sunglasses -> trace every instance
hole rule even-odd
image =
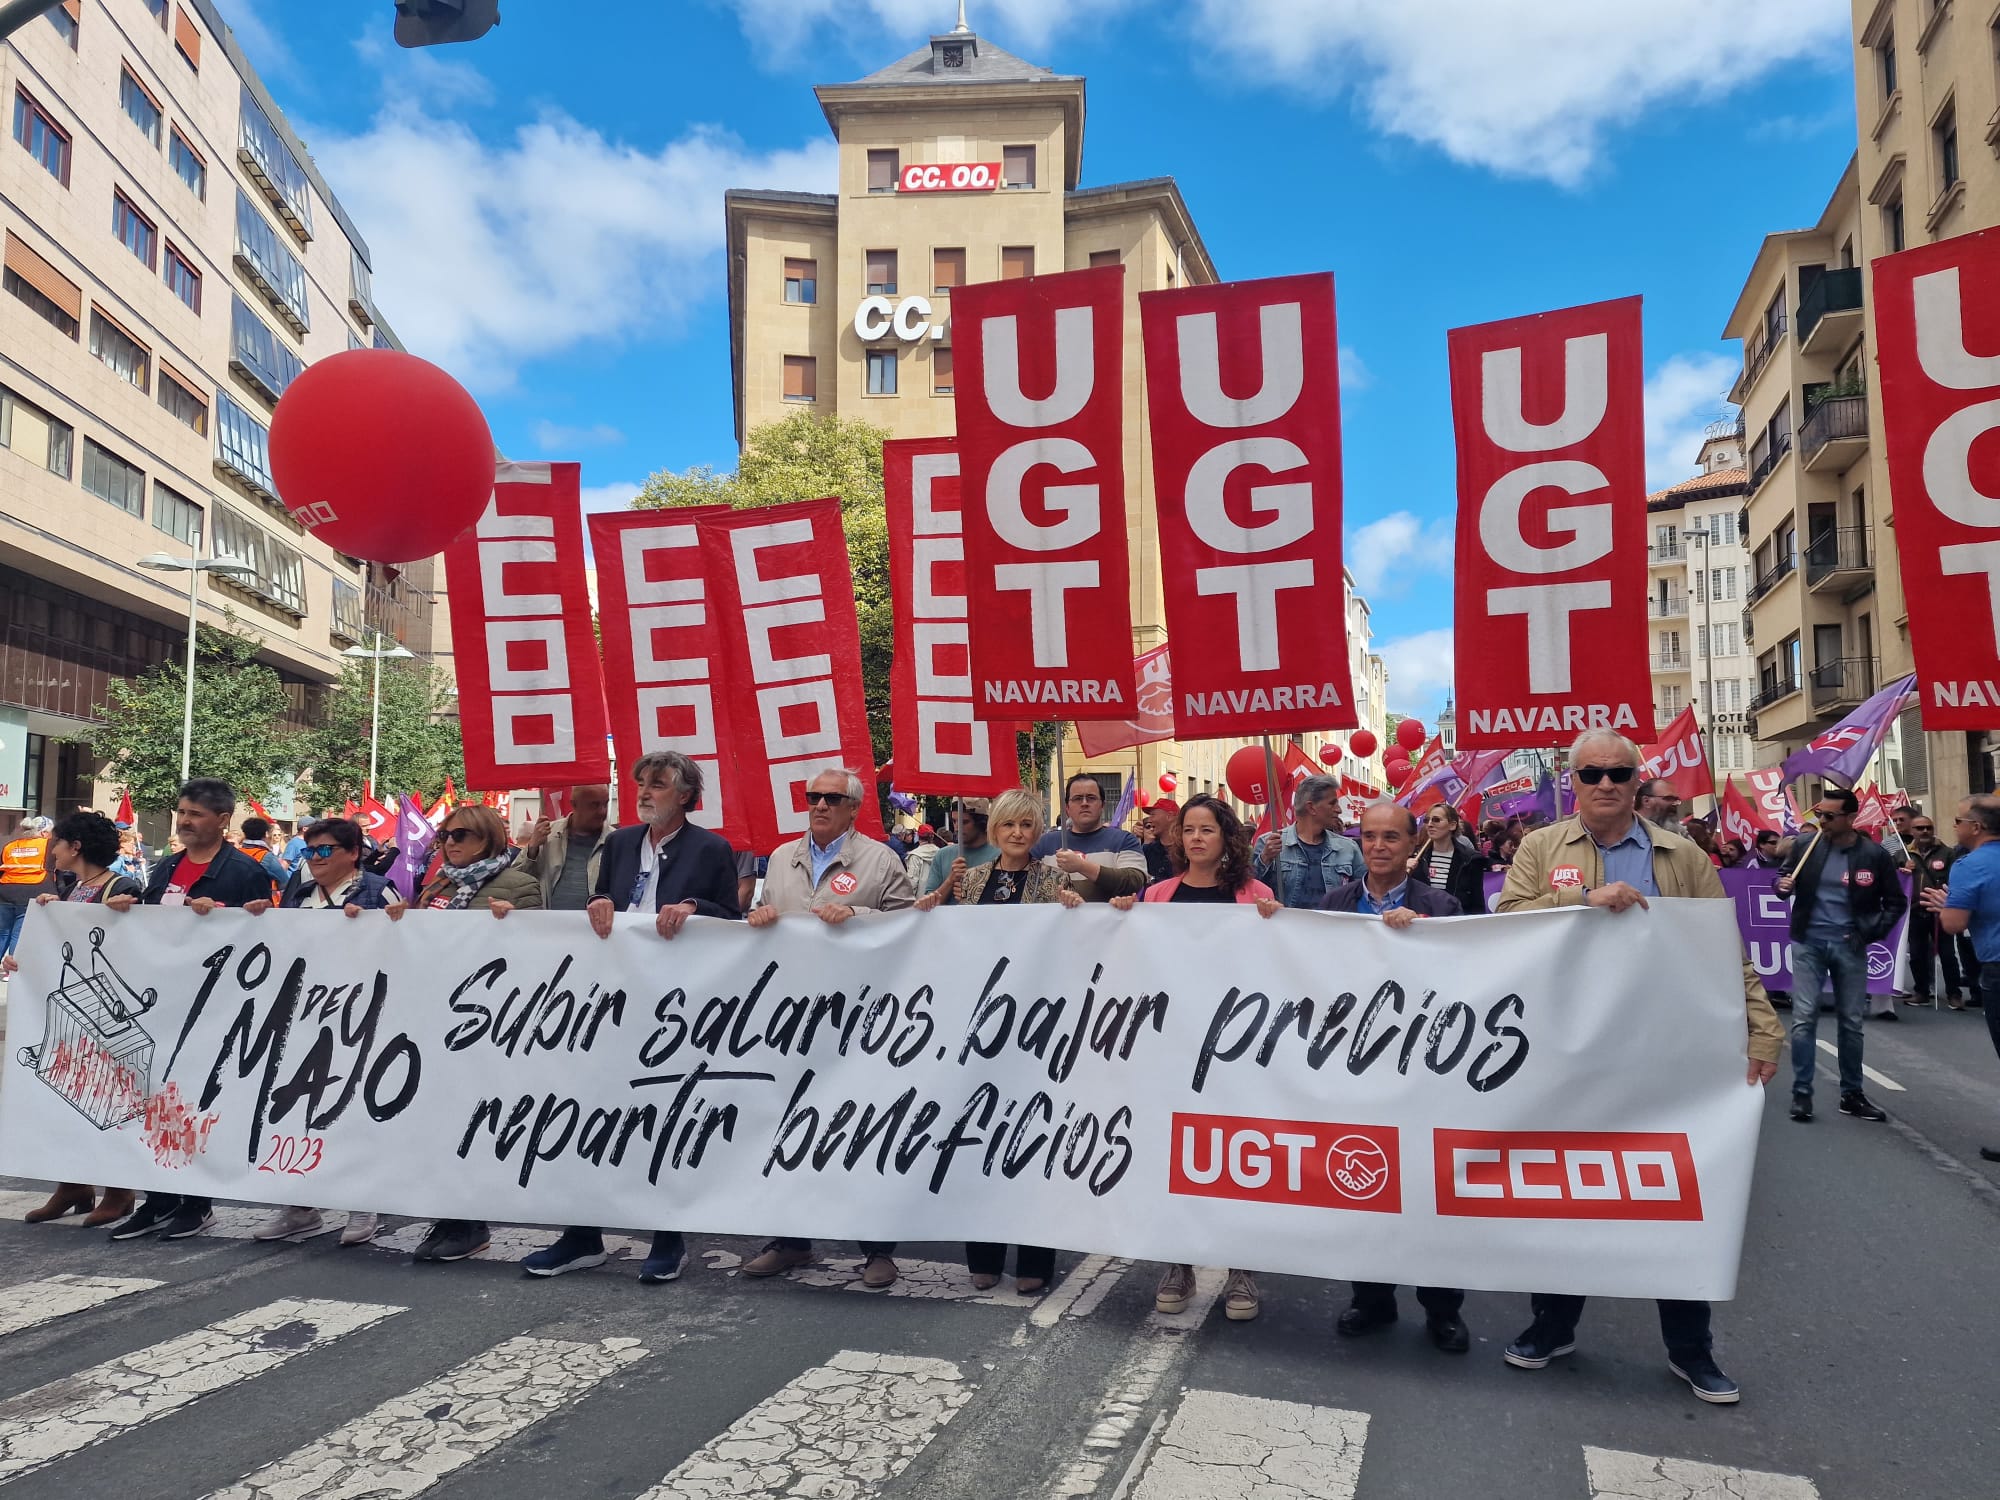
[[[1595,786],[1608,779],[1615,784],[1622,785],[1631,781],[1637,775],[1637,768],[1629,766],[1601,767],[1592,766],[1574,768],[1572,775],[1587,786]]]
[[[448,828],[441,831],[439,836],[444,842],[452,844],[470,840],[483,840],[484,836],[478,830],[465,828]]]
[[[331,858],[345,846],[325,842],[304,846],[302,851],[308,859],[322,860]]]
[[[1913,824],[1912,831],[1918,833],[1929,833],[1934,832],[1934,825],[1926,824]]]
[[[828,792],[807,792],[804,797],[809,806],[821,806],[836,807],[850,800],[845,794]]]
[[[1817,807],[1813,809],[1815,815],[1822,820],[1855,816],[1855,814],[1841,808],[1825,808]]]

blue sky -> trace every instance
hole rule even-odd
[[[1722,414],[1737,351],[1716,338],[1763,234],[1814,223],[1855,145],[1847,0],[1040,0],[970,0],[971,25],[1006,49],[1089,81],[1084,184],[1173,174],[1225,280],[1333,269],[1350,378],[1343,394],[1349,560],[1371,602],[1395,710],[1432,714],[1449,682],[1453,473],[1445,337],[1448,328],[1635,292],[1645,295],[1650,480],[1657,485],[1691,473],[1700,427]],[[953,0],[508,0],[503,25],[476,43],[409,53],[393,46],[388,4],[218,0],[373,250],[377,301],[407,344],[468,382],[510,456],[580,459],[589,503],[615,507],[654,469],[734,465],[720,199],[727,187],[831,187],[833,146],[810,87],[862,76],[952,25]]]

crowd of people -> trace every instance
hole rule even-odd
[[[1570,749],[1576,814],[1550,823],[1490,822],[1473,831],[1447,803],[1417,814],[1388,800],[1368,804],[1346,829],[1335,779],[1310,775],[1296,786],[1289,822],[1258,839],[1226,800],[1206,795],[1153,803],[1131,831],[1106,821],[1105,786],[1089,772],[1068,777],[1054,828],[1040,796],[1023,789],[955,802],[949,844],[924,824],[911,847],[866,836],[854,824],[870,788],[852,771],[830,766],[806,787],[808,831],[759,862],[691,820],[705,793],[701,766],[675,751],[647,753],[632,768],[638,822],[613,830],[608,787],[575,787],[565,816],[540,818],[518,843],[492,808],[459,806],[440,825],[433,869],[408,901],[381,873],[382,854],[349,818],[314,820],[281,849],[267,820],[247,818],[231,840],[237,797],[224,781],[195,778],[179,791],[173,850],[154,862],[102,814],[78,811],[45,828],[27,824],[0,852],[4,911],[36,901],[185,907],[197,918],[222,907],[337,912],[483,911],[498,920],[521,908],[578,912],[603,940],[620,912],[648,913],[657,938],[670,942],[693,919],[745,920],[752,928],[807,915],[835,927],[864,912],[934,911],[941,906],[1220,904],[1273,917],[1289,908],[1361,914],[1402,932],[1429,918],[1488,914],[1487,873],[1505,871],[1492,913],[1584,905],[1626,914],[1659,897],[1726,899],[1718,867],[1769,868],[1776,891],[1790,897],[1796,989],[1789,1032],[1794,1120],[1811,1121],[1820,981],[1830,981],[1837,1020],[1840,1112],[1871,1121],[1887,1118],[1864,1094],[1861,1067],[1866,951],[1905,911],[1898,870],[1908,868],[1917,897],[1910,939],[1916,997],[1927,996],[1940,963],[1952,1005],[1982,1005],[2000,1051],[2000,797],[1972,797],[1959,808],[1949,849],[1919,807],[1901,810],[1895,849],[1855,830],[1855,795],[1830,787],[1815,803],[1813,828],[1790,840],[1760,836],[1748,854],[1681,815],[1670,783],[1644,780],[1638,748],[1612,731],[1588,730]],[[80,1214],[118,1240],[189,1238],[214,1222],[208,1199],[63,1182],[30,1221]],[[1705,1402],[1733,1402],[1739,1391],[1715,1360],[1708,1303],[1662,1300],[1658,1309],[1670,1367]],[[1508,1364],[1533,1371],[1574,1350],[1582,1297],[1534,1293],[1529,1327],[1504,1350]],[[1746,955],[1742,970],[1747,1084],[1775,1077],[1787,1033]],[[574,1225],[521,1263],[536,1278],[599,1265],[608,1258],[601,1228]],[[1446,1353],[1470,1348],[1460,1289],[1417,1288],[1429,1340]],[[417,1261],[462,1261],[491,1244],[487,1223],[441,1219],[413,1252]],[[1336,1332],[1362,1338],[1397,1321],[1396,1287],[1358,1282]],[[678,1279],[688,1256],[680,1229],[656,1227],[638,1275],[647,1284]],[[330,1230],[326,1208],[284,1206],[255,1232],[258,1239],[299,1241]],[[740,1268],[750,1278],[775,1276],[815,1259],[810,1240],[775,1237]],[[1018,1244],[1012,1251],[1016,1291],[1035,1295],[1053,1279],[1056,1249]],[[1256,1277],[1231,1268],[1219,1299],[1230,1321],[1254,1320],[1261,1308]],[[1007,1245],[968,1243],[964,1259],[975,1286],[993,1288],[1006,1274]],[[1182,1312],[1196,1295],[1193,1266],[1165,1266],[1154,1295],[1161,1312]],[[861,1282],[882,1289],[898,1279],[894,1242],[862,1241]],[[376,1212],[348,1205],[339,1243],[367,1244],[381,1228]]]

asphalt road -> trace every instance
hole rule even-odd
[[[905,1281],[888,1296],[857,1289],[844,1245],[822,1245],[834,1264],[765,1284],[731,1274],[752,1242],[703,1239],[682,1282],[641,1288],[631,1260],[550,1281],[524,1280],[506,1258],[420,1267],[392,1248],[255,1244],[242,1236],[261,1213],[227,1212],[220,1233],[178,1243],[109,1244],[99,1232],[19,1222],[39,1185],[0,1180],[0,1484],[9,1499],[414,1496],[448,1500],[668,1496],[1233,1497],[1255,1500],[1563,1500],[1598,1495],[1626,1500],[1987,1500],[2000,1493],[2000,1443],[1991,1420],[2000,1314],[1991,1286],[2000,1234],[2000,1167],[1978,1161],[1979,1144],[2000,1145],[2000,1071],[1979,1014],[1922,1013],[1868,1032],[1872,1092],[1895,1118],[1878,1126],[1839,1117],[1827,1057],[1813,1125],[1787,1120],[1785,1070],[1769,1098],[1740,1299],[1715,1311],[1719,1359],[1745,1390],[1737,1408],[1704,1407],[1667,1373],[1649,1304],[1593,1302],[1575,1356],[1536,1374],[1505,1367],[1499,1351],[1527,1322],[1524,1297],[1473,1294],[1470,1357],[1434,1353],[1415,1318],[1359,1344],[1332,1336],[1345,1284],[1267,1276],[1260,1320],[1230,1324],[1205,1297],[1178,1319],[1152,1313],[1153,1267],[1064,1255],[1051,1297],[973,1296],[953,1245],[904,1246]]]

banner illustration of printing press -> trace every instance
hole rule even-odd
[[[625,916],[602,942],[572,913],[362,915],[357,926],[289,913],[31,910],[13,991],[15,1036],[41,1039],[11,1055],[0,1097],[0,1172],[284,1203],[364,1204],[384,1212],[737,1234],[1040,1242],[1125,1256],[1311,1275],[1608,1295],[1726,1298],[1733,1294],[1758,1129],[1760,1091],[1744,1085],[1745,1025],[1732,913],[1719,902],[1679,901],[1637,915],[1571,911],[1428,922],[1409,934],[1351,915],[1052,908],[865,915],[837,929],[800,917],[764,929],[696,920],[664,955],[647,919]]]

